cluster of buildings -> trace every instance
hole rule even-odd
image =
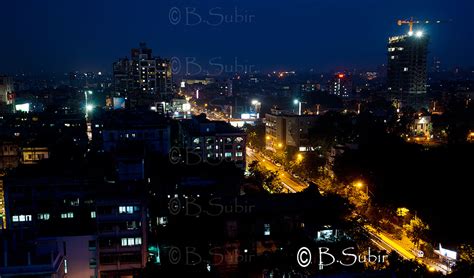
[[[122,59],[115,63],[112,86],[103,90],[86,86],[72,89],[75,93],[65,94],[55,103],[44,102],[42,111],[9,111],[0,117],[0,243],[0,276],[83,277],[137,277],[149,263],[160,263],[159,238],[154,232],[169,214],[168,208],[157,209],[157,203],[182,192],[203,196],[207,192],[240,192],[235,186],[242,177],[246,166],[246,136],[243,131],[225,122],[206,119],[205,115],[191,116],[188,101],[176,95],[172,83],[171,69],[168,60],[154,57],[149,49],[142,43],[138,49],[133,49],[131,59]],[[2,77],[2,104],[8,105],[8,97],[12,92],[10,79]],[[112,99],[123,98],[126,104],[119,107],[107,106],[107,93]],[[82,74],[75,75],[70,79],[83,82]],[[211,173],[222,166],[217,178]]]

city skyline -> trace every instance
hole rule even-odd
[[[472,163],[465,163],[474,157],[474,18],[467,13],[474,9],[474,2],[459,0],[382,1],[378,0],[316,0],[272,1],[228,0],[205,2],[194,0],[102,0],[21,0],[2,4],[0,62],[0,277],[83,278],[220,277],[410,277],[441,278],[474,277],[474,230],[467,222],[474,213],[471,193]]]
[[[434,57],[440,58],[442,68],[474,66],[474,55],[470,50],[474,42],[472,30],[468,27],[474,25],[474,19],[466,12],[473,9],[473,4],[466,0],[453,2],[441,1],[403,1],[384,3],[376,1],[320,1],[314,2],[299,0],[295,2],[254,3],[249,1],[214,1],[203,4],[191,1],[146,1],[135,4],[125,1],[105,1],[98,3],[90,1],[72,2],[50,1],[42,3],[31,1],[5,3],[4,8],[9,11],[0,21],[6,30],[4,43],[0,45],[0,72],[16,73],[65,72],[76,70],[109,72],[113,61],[124,57],[127,50],[135,46],[140,41],[147,42],[159,56],[193,61],[205,67],[217,62],[229,67],[236,64],[258,71],[313,69],[318,72],[357,68],[373,68],[386,63],[386,48],[389,37],[408,33],[408,25],[397,26],[397,20],[413,17],[418,20],[442,21],[441,23],[416,26],[430,36],[429,61]],[[28,21],[21,20],[18,14],[28,17]]]

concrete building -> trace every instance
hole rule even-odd
[[[246,136],[245,132],[238,128],[232,126],[228,123],[221,121],[211,121],[201,116],[197,116],[190,120],[183,120],[179,122],[179,131],[178,140],[181,148],[185,150],[188,158],[195,158],[200,162],[206,162],[213,163],[221,161],[233,161],[239,168],[244,169],[246,160]]]
[[[20,149],[21,151],[21,163],[24,164],[35,164],[42,160],[47,159],[49,158],[50,154],[49,149],[46,147],[24,147]]]
[[[336,73],[333,77],[329,82],[328,86],[330,94],[342,97],[349,97],[352,92],[353,89],[352,78],[350,75],[343,73],[339,72],[341,73]]]
[[[172,77],[171,64],[169,60],[158,57],[154,57],[152,54],[152,49],[147,47],[145,43],[140,43],[139,48],[133,48],[131,51],[131,59],[125,58],[119,60],[113,64],[114,86],[114,91],[116,96],[128,96],[133,93],[157,95],[156,96],[163,100],[168,99],[172,94]]]
[[[110,111],[103,115],[105,117],[95,117],[92,121],[92,137],[98,147],[105,152],[114,152],[131,144],[136,145],[142,144],[142,151],[167,155],[170,148],[170,127],[167,119],[152,111],[142,112],[120,111]]]
[[[127,181],[127,183],[105,182],[103,176],[88,177],[92,169],[75,165],[66,165],[58,166],[39,164],[35,165],[24,165],[16,169],[14,174],[5,178],[5,192],[6,216],[8,231],[31,235],[35,242],[48,242],[52,245],[56,245],[62,260],[62,270],[70,277],[133,277],[144,267],[147,259],[146,247],[147,237],[147,209],[144,196],[141,189],[143,184],[139,182]]]
[[[147,224],[146,207],[139,196],[134,199],[133,194],[126,197],[113,194],[107,194],[108,196],[97,201],[98,248],[99,260],[99,269],[100,277],[134,277],[139,274],[141,269],[144,268],[147,260]]]
[[[20,161],[19,150],[18,145],[12,142],[4,141],[0,141],[0,170],[11,169],[16,168],[18,165]]]
[[[388,91],[394,93],[417,95],[418,94],[423,94],[427,92],[427,62],[429,37],[420,31],[414,33],[412,32],[406,35],[391,37],[388,43],[388,56],[387,79]]]
[[[57,278],[66,277],[67,271],[65,260],[56,243],[46,243],[18,238],[16,233],[13,234],[1,233],[2,239],[0,242],[1,253],[0,254],[0,277],[34,277]],[[67,277],[80,277],[78,276],[68,276]]]
[[[318,117],[317,115],[297,115],[274,109],[270,113],[265,115],[266,132],[265,136],[266,142],[266,148],[273,151],[290,147],[296,148],[299,151],[311,151],[309,133],[309,129],[316,124]]]

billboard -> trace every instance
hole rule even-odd
[[[453,260],[456,260],[457,256],[457,253],[454,251],[449,250],[444,248],[443,249],[440,243],[439,245],[439,253],[443,256]]]
[[[15,105],[15,110],[18,111],[25,112],[29,112],[30,110],[30,103],[25,103],[23,104],[19,104]]]

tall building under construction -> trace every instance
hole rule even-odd
[[[388,91],[391,93],[400,93],[400,96],[405,96],[409,97],[427,93],[427,62],[429,37],[425,35],[421,31],[415,32],[410,31],[408,34],[389,38],[388,47],[388,56],[387,79]]]

